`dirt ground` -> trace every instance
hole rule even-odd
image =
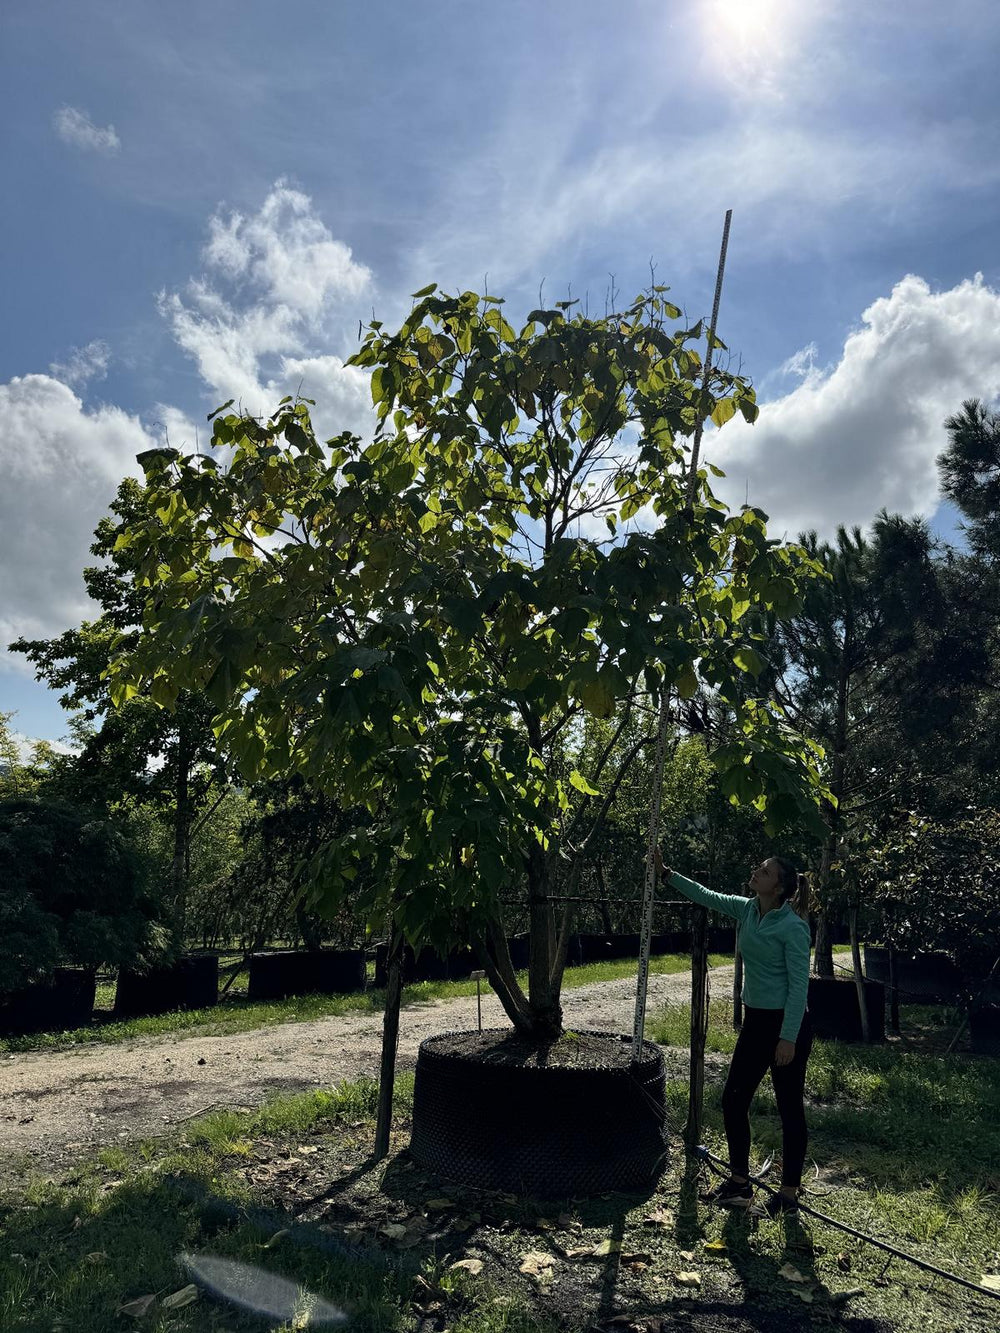
[[[354,1014],[308,1022],[287,1023],[229,1035],[142,1038],[116,1045],[88,1045],[66,1051],[0,1054],[0,1174],[30,1170],[59,1174],[92,1149],[168,1134],[206,1110],[258,1106],[270,1093],[306,1091],[377,1074],[381,1041],[381,1016]],[[566,1026],[631,1032],[636,982],[626,978],[565,990],[563,1000]],[[402,1011],[397,1069],[413,1069],[420,1042],[429,1035],[477,1026],[475,996],[409,1006]],[[667,1005],[683,1003],[690,995],[690,975],[650,976],[647,1014]],[[493,992],[485,992],[482,1003],[483,1027],[503,1027],[509,1024]],[[732,967],[713,969],[714,993],[726,993],[731,983]]]

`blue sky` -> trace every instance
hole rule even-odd
[[[925,514],[945,537],[954,534],[954,513],[938,503],[934,459],[944,442],[941,420],[968,396],[1000,393],[1000,260],[995,242],[1000,185],[1000,105],[995,76],[1000,10],[985,1],[805,4],[784,0],[635,0],[615,6],[583,0],[488,4],[230,0],[72,4],[9,0],[0,13],[0,73],[5,96],[0,161],[9,189],[1,220],[6,318],[0,328],[0,395],[7,427],[0,451],[6,483],[0,495],[0,706],[26,735],[58,738],[66,727],[54,697],[2,648],[16,634],[52,635],[89,613],[80,577],[91,532],[137,452],[167,431],[175,443],[190,439],[206,411],[236,392],[263,408],[301,382],[329,432],[368,423],[364,377],[341,365],[356,345],[358,318],[398,319],[425,283],[502,293],[515,313],[571,293],[603,312],[610,272],[626,301],[655,275],[693,315],[707,312],[724,210],[735,209],[720,331],[766,403],[753,430],[732,422],[713,444],[724,498],[761,504],[777,533],[869,522],[880,507]]]

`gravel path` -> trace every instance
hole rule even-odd
[[[90,1149],[163,1134],[205,1109],[254,1107],[272,1093],[310,1090],[377,1073],[381,1039],[381,1015],[350,1014],[307,1022],[293,1022],[230,1035],[140,1038],[114,1046],[90,1045],[62,1051],[0,1055],[0,1163],[35,1159],[35,1166],[63,1164]],[[635,997],[635,978],[622,978],[563,991],[566,1026],[632,1032]],[[476,1027],[475,996],[408,1006],[402,1011],[397,1069],[413,1069],[419,1043],[430,1034]],[[690,995],[690,973],[650,976],[647,1015],[668,1004],[683,1003]],[[509,1025],[497,999],[490,990],[483,997],[483,1027]],[[731,983],[732,966],[712,969],[715,994],[725,991]]]

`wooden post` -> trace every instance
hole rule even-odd
[[[688,1117],[685,1129],[685,1142],[690,1150],[700,1143],[702,1123],[704,1080],[704,1058],[708,1016],[707,1005],[708,950],[707,945],[708,917],[706,908],[695,907],[693,913],[689,1093]]]
[[[743,961],[738,942],[739,936],[737,931],[735,936],[734,955],[733,1004],[733,1010],[732,1023],[734,1031],[740,1032],[742,1025],[743,1011],[742,996],[743,974]]]
[[[396,1056],[397,1052],[402,981],[403,932],[394,920],[391,926],[387,960],[387,980],[384,1016],[374,1157],[377,1162],[387,1156],[389,1150]]]
[[[853,904],[850,909],[850,937],[854,975],[859,1006],[862,1040],[865,1044],[869,1044],[871,1039],[864,984],[864,977],[857,928],[857,907]]]

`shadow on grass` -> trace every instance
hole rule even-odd
[[[369,1333],[386,1333],[400,1326],[412,1277],[420,1263],[417,1256],[389,1256],[373,1246],[349,1243],[312,1224],[298,1222],[284,1210],[258,1208],[218,1192],[210,1175],[195,1173],[133,1179],[82,1207],[80,1194],[0,1212],[0,1327],[15,1333],[49,1333],[57,1327],[108,1333],[122,1329],[121,1304],[154,1292],[162,1298],[192,1281],[181,1257],[187,1255],[232,1261],[229,1296],[199,1296],[197,1320],[182,1326],[206,1331],[274,1329],[277,1320],[294,1316],[287,1293],[306,1292],[348,1314],[351,1326]],[[178,1317],[154,1307],[143,1326],[156,1330]],[[253,1314],[240,1307],[248,1299],[265,1313]]]

